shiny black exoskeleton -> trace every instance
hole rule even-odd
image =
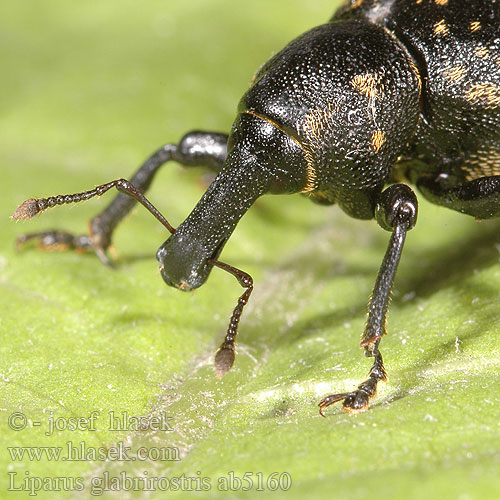
[[[361,342],[367,356],[375,358],[367,380],[350,393],[335,394],[322,399],[319,411],[340,400],[347,411],[356,412],[366,409],[379,381],[387,378],[378,345],[384,333],[390,292],[407,231],[415,225],[417,214],[417,197],[404,182],[414,184],[425,197],[436,203],[481,219],[500,217],[500,0],[350,0],[328,22],[305,33],[274,56],[257,73],[242,100],[230,135],[205,132],[190,132],[177,145],[168,144],[153,154],[129,181],[120,179],[79,194],[26,200],[17,210],[13,218],[29,218],[49,207],[87,199],[115,187],[122,191],[106,210],[91,220],[89,236],[73,237],[62,231],[22,236],[20,242],[37,237],[43,246],[91,247],[104,262],[109,263],[106,254],[114,228],[138,200],[173,233],[157,252],[161,274],[167,284],[187,291],[203,285],[214,265],[233,274],[245,289],[233,313],[225,338],[215,358],[218,377],[224,375],[233,365],[238,321],[254,285],[249,275],[216,259],[241,217],[260,196],[267,193],[303,193],[318,203],[339,205],[349,216],[364,219],[376,218],[379,225],[392,233],[369,304],[367,325]],[[187,219],[175,230],[143,195],[160,166],[172,159],[186,166],[201,165],[217,172],[217,176]]]

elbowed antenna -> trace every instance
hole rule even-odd
[[[68,195],[59,195],[46,198],[31,198],[22,203],[15,211],[11,218],[15,220],[23,220],[30,219],[50,208],[60,205],[80,202],[98,196],[102,195],[114,187],[119,191],[128,195],[137,200],[165,226],[170,233],[174,233],[176,231],[165,218],[131,182],[125,179],[118,179],[98,186],[91,190]]]
[[[216,178],[196,207],[177,232],[159,211],[130,181],[120,179],[109,182],[87,191],[66,195],[58,195],[45,198],[31,198],[22,203],[10,218],[17,220],[30,219],[50,208],[60,205],[80,202],[101,195],[113,188],[137,200],[164,225],[172,235],[158,252],[163,279],[169,284],[185,290],[202,286],[213,265],[233,275],[245,289],[232,313],[224,340],[216,354],[215,361],[216,374],[219,379],[228,372],[234,363],[235,355],[235,343],[240,317],[253,289],[253,278],[247,273],[216,259],[240,218],[260,195],[264,193],[267,185],[268,173],[255,167],[250,161],[242,161],[241,156],[236,152],[229,157],[226,166]],[[173,272],[178,271],[175,266],[191,265],[191,268],[200,267],[205,270],[204,279],[194,286],[186,286],[184,281],[172,281],[166,273],[165,264],[160,258],[166,259],[168,254],[171,258],[170,263],[174,264]],[[205,254],[188,254],[187,249],[198,248],[197,243],[205,250]],[[175,249],[175,243],[180,245],[178,252],[167,252],[165,248]],[[198,227],[203,228],[198,235],[194,229]],[[191,269],[191,276],[198,275]]]

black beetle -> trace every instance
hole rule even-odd
[[[172,234],[156,253],[164,282],[182,290],[192,290],[202,285],[215,265],[233,274],[245,289],[234,311],[224,340],[216,355],[216,375],[223,376],[233,365],[238,321],[254,285],[249,275],[217,259],[240,218],[262,194],[303,193],[319,204],[337,204],[350,216],[362,219],[376,218],[379,225],[392,233],[369,304],[367,324],[360,343],[368,357],[375,357],[368,379],[351,392],[327,396],[319,403],[320,411],[339,400],[350,413],[366,409],[379,381],[387,379],[378,345],[384,333],[389,296],[407,231],[416,225],[418,199],[404,181],[414,184],[425,197],[435,203],[481,219],[500,217],[500,6],[497,0],[352,0],[339,9],[332,19],[295,39],[260,68],[238,106],[238,113],[230,135],[197,131],[186,134],[178,144],[167,144],[154,153],[129,180],[119,179],[82,193],[26,200],[14,213],[14,219],[27,219],[54,205],[76,202],[100,195],[115,186],[121,192],[104,211],[90,221],[90,235],[75,237],[59,230],[20,236],[18,244],[36,237],[44,247],[92,248],[103,262],[110,264],[106,254],[114,228],[139,200]],[[218,174],[187,219],[175,230],[143,195],[160,166],[171,159],[185,166],[202,165]]]

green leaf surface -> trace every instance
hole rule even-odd
[[[117,269],[106,269],[92,254],[14,250],[14,239],[22,233],[57,228],[83,233],[88,220],[112,198],[56,209],[32,221],[16,224],[7,218],[25,198],[77,192],[118,177],[129,176],[145,157],[163,143],[176,141],[191,128],[228,131],[237,105],[255,70],[289,40],[311,27],[328,20],[336,2],[284,0],[241,2],[91,0],[84,2],[22,0],[2,4],[0,20],[1,107],[0,120],[1,221],[0,274],[0,372],[1,498],[30,498],[28,487],[41,488],[36,498],[91,498],[119,478],[118,491],[102,491],[102,498],[202,498],[477,499],[500,498],[500,414],[498,324],[500,224],[495,221],[481,223],[420,201],[419,223],[408,236],[392,300],[387,335],[381,345],[389,377],[368,411],[353,417],[332,406],[321,419],[316,403],[328,393],[350,390],[364,379],[371,363],[358,347],[368,300],[389,236],[372,221],[352,221],[335,207],[323,208],[300,196],[263,198],[243,218],[223,253],[223,260],[252,274],[256,287],[241,323],[236,366],[220,381],[214,375],[213,357],[241,289],[232,276],[215,270],[206,285],[190,295],[165,287],[158,274],[155,250],[168,235],[148,213],[138,207],[116,233]],[[172,163],[159,174],[149,196],[175,226],[180,223],[198,200],[209,181],[201,170],[186,171]],[[120,445],[130,448],[128,461],[114,453]]]

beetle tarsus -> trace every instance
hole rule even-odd
[[[95,242],[91,235],[74,235],[69,232],[57,230],[48,230],[42,232],[23,234],[18,237],[15,242],[16,250],[21,250],[29,241],[36,241],[36,246],[39,250],[50,251],[65,251],[88,252],[93,250],[95,254],[102,263],[110,267],[115,267],[107,252],[108,246],[102,246]]]
[[[377,388],[378,381],[386,381],[387,377],[383,363],[382,357],[378,348],[378,341],[374,346],[372,351],[368,351],[367,355],[376,357],[369,374],[369,378],[363,382],[358,386],[357,390],[346,393],[334,394],[326,397],[319,403],[320,413],[324,417],[324,410],[329,406],[335,403],[343,400],[343,410],[351,414],[356,414],[366,410],[369,406],[370,399],[376,396]]]
[[[321,400],[318,406],[319,406],[319,412],[321,416],[325,417],[324,413],[324,409],[325,409],[329,406],[335,403],[346,399],[349,395],[354,394],[352,393],[342,393],[338,394],[330,395]]]
[[[24,234],[20,235],[15,241],[16,250],[20,250],[24,245],[31,241],[37,241],[37,248],[42,250],[55,251],[68,250],[87,251],[92,247],[91,238],[87,235],[83,235],[75,236],[68,232],[56,230],[48,230],[43,232]]]

